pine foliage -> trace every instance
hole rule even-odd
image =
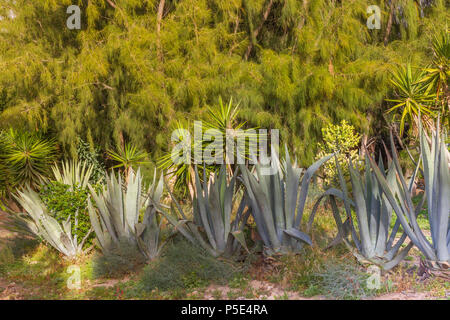
[[[0,0],[0,127],[20,127],[43,131],[56,137],[65,152],[74,156],[79,138],[104,149],[121,147],[124,140],[148,151],[154,160],[169,147],[170,131],[180,119],[206,117],[207,107],[216,105],[220,96],[226,101],[231,98],[241,104],[240,118],[250,126],[281,129],[281,137],[307,164],[313,161],[321,137],[321,128],[328,122],[336,123],[346,118],[359,132],[370,134],[369,124],[388,108],[384,101],[391,89],[388,71],[396,65],[409,61],[412,66],[427,65],[431,60],[430,37],[435,31],[444,29],[449,18],[448,1],[372,0],[381,7],[381,30],[366,28],[368,1],[312,0],[82,0]],[[82,30],[69,30],[66,26],[67,6],[78,3],[82,12]],[[393,25],[387,29],[390,13]],[[157,15],[161,3],[163,7],[162,15]]]

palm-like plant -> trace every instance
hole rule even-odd
[[[256,140],[256,133],[252,133],[250,129],[244,130],[242,129],[246,122],[238,122],[239,104],[234,105],[232,99],[225,105],[220,97],[218,108],[208,108],[207,116],[210,118],[202,123],[202,128],[197,130],[201,131],[202,135],[200,141],[195,141],[190,133],[185,128],[181,122],[177,122],[174,134],[176,134],[179,142],[178,146],[182,146],[176,152],[181,161],[174,164],[172,150],[160,158],[157,165],[162,169],[168,171],[168,174],[172,174],[176,176],[175,186],[178,188],[187,186],[190,192],[191,199],[195,192],[194,172],[195,158],[194,150],[201,150],[203,156],[206,150],[212,146],[214,142],[211,142],[205,139],[206,133],[222,138],[223,145],[219,148],[214,148],[214,158],[221,159],[227,164],[227,168],[230,173],[235,172],[236,166],[229,165],[236,162],[228,160],[228,155],[226,148],[227,144],[234,147],[235,141],[240,138],[250,137],[250,143]],[[203,162],[200,166],[200,170],[205,170],[208,176],[212,173],[220,171],[221,163],[208,165]],[[238,144],[238,148],[235,152],[243,159],[250,159],[249,152],[242,146]],[[185,150],[192,151],[184,157],[186,158],[181,157]],[[256,146],[252,145],[253,149],[256,150]]]
[[[8,166],[11,173],[13,184],[16,186],[24,184],[28,184],[33,187],[37,187],[41,181],[45,179],[55,158],[55,141],[42,139],[37,136],[27,132],[17,132],[12,129],[4,136],[4,152],[3,157],[4,163]]]
[[[132,167],[137,167],[142,164],[146,163],[147,153],[139,150],[134,146],[130,144],[124,144],[126,145],[117,152],[111,150],[107,150],[107,156],[118,164],[112,167],[115,168],[122,168],[125,176],[125,180],[127,181],[131,171],[132,171]]]
[[[167,174],[175,176],[175,188],[180,189],[189,190],[191,197],[193,197],[195,188],[193,163],[195,163],[193,155],[191,151],[195,149],[195,142],[192,138],[190,133],[186,130],[181,122],[177,121],[172,137],[177,139],[178,143],[179,149],[171,150],[158,159],[158,167],[163,170],[167,170]],[[177,162],[173,161],[174,156],[178,158]]]
[[[399,67],[391,73],[392,78],[390,80],[395,89],[395,98],[385,100],[387,101],[395,103],[395,105],[389,108],[387,112],[401,111],[400,124],[400,135],[402,135],[405,127],[405,121],[409,120],[412,129],[415,125],[417,128],[419,114],[421,114],[423,119],[428,125],[432,125],[428,119],[433,117],[434,113],[430,106],[435,100],[435,95],[429,92],[426,85],[422,81],[425,76],[425,72],[420,70],[413,72],[410,64],[407,64],[406,67]]]
[[[423,70],[427,73],[419,82],[425,84],[428,92],[435,92],[436,98],[436,103],[440,102],[442,106],[441,113],[445,124],[450,110],[449,101],[450,94],[448,84],[448,79],[450,75],[450,33],[447,29],[439,35],[435,35],[432,40],[433,60],[430,66],[429,66]]]

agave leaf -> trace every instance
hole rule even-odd
[[[293,228],[289,228],[289,229],[284,230],[284,233],[296,239],[304,242],[312,246],[312,241],[308,235],[302,232],[297,229]]]
[[[234,237],[247,252],[249,253],[249,251],[246,244],[245,237],[245,236],[242,230],[237,230],[230,233],[234,236]]]
[[[295,220],[294,227],[299,228],[303,213],[309,186],[311,179],[314,174],[321,166],[335,155],[334,153],[320,159],[311,165],[306,171],[303,176],[301,184],[301,189],[298,201],[297,210],[297,215]]]

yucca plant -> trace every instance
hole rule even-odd
[[[162,247],[159,236],[161,223],[157,218],[156,213],[152,203],[159,203],[162,193],[162,178],[157,182],[156,171],[152,184],[145,193],[142,189],[142,177],[139,169],[136,173],[131,169],[130,172],[128,182],[124,183],[120,174],[116,176],[114,172],[106,176],[106,185],[98,195],[93,188],[89,187],[91,191],[91,195],[95,202],[97,208],[96,210],[89,200],[88,208],[93,228],[96,234],[97,243],[103,252],[108,252],[115,246],[120,245],[120,241],[127,240],[129,243],[138,247],[144,256],[151,260],[158,256]],[[152,199],[151,204],[148,198]]]
[[[438,96],[441,94],[441,91],[448,91],[448,79],[450,71],[450,31],[443,31],[438,35],[434,35],[432,40],[433,60],[431,65],[424,69],[427,74],[420,82],[425,83],[430,90],[435,89]]]
[[[122,169],[125,177],[125,180],[128,181],[128,178],[133,167],[136,167],[147,162],[146,160],[147,154],[146,152],[140,151],[134,146],[130,144],[124,144],[126,145],[117,152],[111,150],[107,150],[107,154],[110,159],[118,163],[112,168],[117,168]]]
[[[2,138],[5,144],[4,148],[3,161],[10,171],[12,183],[16,186],[27,184],[34,188],[38,186],[44,178],[48,175],[52,163],[55,157],[55,144],[53,140],[46,140],[27,132],[19,132],[12,129]]]
[[[389,113],[400,110],[401,111],[400,124],[400,135],[402,135],[405,127],[405,121],[409,120],[411,127],[417,128],[419,113],[427,122],[425,123],[432,124],[428,120],[434,116],[434,113],[430,105],[432,105],[436,98],[434,94],[430,93],[426,85],[421,82],[425,76],[425,72],[420,70],[412,71],[411,65],[407,63],[406,67],[399,67],[391,73],[391,78],[390,80],[394,87],[395,91],[395,97],[392,99],[385,99],[387,101],[395,103],[395,105],[389,108],[387,113]]]
[[[78,239],[77,235],[72,233],[72,226],[70,215],[67,220],[59,224],[57,220],[48,212],[46,207],[40,198],[38,194],[29,187],[21,191],[17,191],[17,195],[13,195],[26,213],[16,213],[11,210],[11,216],[13,220],[13,225],[10,229],[20,232],[28,233],[44,240],[68,258],[74,258],[82,253],[84,244],[91,232],[89,231],[83,239]],[[78,222],[77,216],[78,211],[75,214],[75,230]]]
[[[303,242],[312,246],[312,241],[308,235],[300,230],[300,226],[302,219],[307,195],[310,182],[313,175],[320,166],[331,158],[334,154],[329,155],[320,159],[313,164],[305,171],[301,168],[297,167],[296,160],[292,165],[289,154],[286,147],[286,155],[284,163],[284,171],[282,171],[278,158],[272,150],[272,159],[276,173],[268,175],[264,174],[263,169],[270,170],[268,166],[264,166],[259,163],[255,165],[255,174],[251,172],[246,166],[240,165],[242,173],[243,183],[246,189],[246,196],[251,208],[251,213],[256,224],[257,230],[264,243],[267,254],[278,253],[284,253],[290,251],[297,251],[302,248]]]
[[[203,171],[203,181],[200,180],[197,166],[195,166],[195,179],[196,189],[194,197],[192,200],[193,207],[192,220],[190,220],[177,201],[170,190],[169,191],[173,201],[177,208],[177,213],[173,208],[171,213],[161,206],[158,208],[170,222],[189,240],[193,243],[199,245],[214,257],[223,255],[230,256],[236,253],[241,246],[247,249],[243,233],[244,228],[249,215],[248,211],[244,213],[246,206],[245,200],[242,199],[233,221],[232,214],[236,192],[236,186],[237,172],[230,177],[226,169],[225,165],[222,165],[218,173],[211,175],[208,180],[205,171]]]
[[[389,270],[402,261],[414,244],[410,242],[404,249],[400,250],[407,237],[405,232],[396,240],[400,224],[398,219],[392,229],[390,229],[392,217],[392,207],[384,194],[381,186],[370,167],[368,157],[366,157],[366,164],[362,175],[349,158],[348,167],[352,188],[350,197],[339,162],[336,158],[336,166],[340,182],[341,190],[330,188],[318,199],[313,208],[308,225],[309,230],[320,203],[322,199],[329,198],[333,214],[338,230],[337,236],[328,247],[336,245],[342,241],[360,262],[379,265],[385,270]],[[388,185],[395,195],[399,194],[394,168],[392,162],[386,174],[381,157],[380,156],[379,168]],[[343,222],[336,202],[336,198],[343,201],[347,219]],[[423,202],[421,202],[414,213],[416,217],[422,208]],[[408,192],[412,189],[414,180],[413,175],[408,188]],[[356,219],[352,219],[352,208],[356,214]],[[353,244],[347,238],[350,234]]]
[[[188,132],[189,124],[185,125],[178,121],[173,132],[179,142],[177,150],[171,150],[158,159],[158,166],[162,169],[168,171],[168,174],[174,174],[176,178],[175,187],[185,191],[189,190],[191,198],[194,198],[195,188],[195,181],[194,165],[196,162],[194,151],[201,150],[202,154],[215,143],[206,138],[207,133],[221,138],[223,142],[221,148],[214,148],[214,157],[223,159],[222,162],[227,164],[227,171],[234,172],[238,166],[231,163],[236,163],[235,159],[228,159],[226,146],[237,144],[236,155],[243,159],[249,159],[250,148],[236,143],[239,139],[243,140],[247,137],[250,145],[253,149],[257,149],[256,143],[257,139],[262,140],[262,135],[258,137],[254,129],[243,129],[246,122],[238,122],[239,104],[233,104],[232,98],[225,105],[220,97],[218,106],[214,108],[207,107],[207,111],[208,119],[202,122],[202,127],[196,129],[203,134],[201,139],[194,139],[194,135]],[[208,165],[203,163],[199,166],[200,171],[206,170],[208,176],[212,173],[218,172],[220,168],[220,164],[212,164]],[[173,151],[179,157],[184,156],[186,157],[177,163],[173,163]],[[186,150],[191,150],[190,154],[182,153]],[[194,132],[196,124],[198,123],[194,123]]]
[[[433,60],[431,64],[424,69],[426,75],[418,82],[427,85],[427,92],[434,92],[436,96],[436,105],[440,103],[443,120],[443,125],[448,125],[450,108],[449,104],[450,92],[448,85],[448,79],[450,75],[450,33],[448,29],[434,36],[432,40]]]
[[[439,134],[439,119],[438,119],[436,128],[433,133],[430,143],[427,141],[426,134],[420,125],[420,138],[421,154],[417,165],[420,165],[420,160],[423,164],[423,174],[425,182],[425,193],[427,201],[428,215],[431,233],[431,243],[417,223],[416,212],[419,208],[414,208],[411,191],[408,188],[399,161],[392,134],[391,135],[391,144],[399,192],[395,192],[386,180],[377,164],[370,158],[370,163],[383,190],[404,230],[413,243],[424,255],[431,265],[449,268],[450,246],[450,230],[449,225],[450,203],[450,173],[448,151],[444,142],[445,138],[444,134]]]

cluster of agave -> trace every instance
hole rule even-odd
[[[195,186],[191,211],[187,213],[166,186],[172,200],[170,206],[163,204],[162,197],[165,182],[162,176],[158,179],[155,171],[153,182],[148,188],[144,188],[141,173],[130,170],[127,181],[123,181],[121,176],[113,173],[106,175],[106,184],[99,193],[87,182],[92,169],[78,164],[64,164],[62,173],[55,169],[55,178],[68,184],[75,183],[91,189],[91,197],[88,206],[92,227],[96,235],[97,244],[103,252],[107,252],[124,239],[136,246],[149,261],[160,255],[163,245],[161,231],[163,217],[188,240],[204,249],[213,256],[233,255],[242,248],[247,249],[243,231],[251,215],[267,254],[291,252],[298,252],[304,244],[312,245],[311,237],[300,229],[309,186],[314,173],[327,161],[336,155],[329,155],[319,160],[305,170],[292,163],[286,147],[285,158],[282,163],[273,152],[271,167],[258,163],[251,170],[242,164],[232,173],[224,165],[215,173],[207,177],[204,169],[202,179],[196,166],[194,180]],[[407,181],[403,174],[391,135],[392,158],[386,171],[381,161],[377,164],[368,154],[363,174],[350,160],[348,164],[352,189],[349,193],[338,161],[336,161],[341,190],[333,188],[326,191],[315,204],[306,231],[310,230],[315,215],[322,199],[329,199],[339,233],[329,246],[344,242],[361,262],[375,263],[387,270],[398,264],[415,244],[427,259],[448,266],[450,245],[450,185],[449,158],[444,137],[439,136],[439,123],[430,140],[422,129],[420,138],[421,154],[412,177]],[[31,188],[18,193],[17,199],[28,214],[16,214],[16,219],[32,233],[39,236],[68,257],[74,257],[80,253],[85,239],[80,241],[71,235],[70,220],[61,225],[48,214],[39,197]],[[425,193],[415,207],[412,200],[413,184],[419,171],[425,179]],[[431,233],[431,242],[427,238],[416,221],[426,200]],[[338,199],[344,203],[346,219],[343,223],[337,204]],[[394,212],[397,217],[395,224],[390,228]],[[403,232],[398,235],[401,225]],[[268,169],[273,174],[266,174]]]
[[[433,267],[448,268],[450,253],[450,226],[449,222],[450,206],[450,162],[449,153],[445,143],[445,135],[440,136],[439,120],[430,140],[420,127],[420,143],[421,153],[413,174],[408,181],[403,174],[395,147],[393,137],[391,133],[392,159],[386,174],[382,161],[377,164],[372,157],[366,156],[365,172],[362,176],[351,162],[348,163],[352,188],[352,196],[350,196],[338,162],[337,167],[340,180],[341,190],[332,188],[328,190],[319,198],[314,207],[308,226],[310,228],[321,199],[329,198],[338,230],[338,235],[329,246],[335,245],[343,241],[361,262],[368,262],[377,264],[388,270],[397,265],[408,253],[413,246],[417,247]],[[425,181],[425,192],[414,207],[412,190],[416,177],[420,171]],[[431,234],[431,241],[426,237],[424,232],[418,224],[417,219],[423,208],[426,200]],[[336,199],[343,201],[347,219],[343,223],[336,203]],[[395,212],[397,219],[392,229],[390,229],[392,212]],[[398,239],[395,239],[401,225],[404,231]],[[410,243],[400,250],[407,238],[411,239]],[[352,219],[352,206],[357,218]],[[347,239],[351,235],[352,242]]]
[[[78,164],[64,164],[62,173],[55,167],[55,177],[63,183],[81,185],[90,189],[91,197],[88,204],[88,211],[98,247],[104,252],[108,252],[125,239],[131,244],[136,246],[147,259],[151,260],[158,256],[163,246],[160,235],[162,220],[158,212],[179,232],[190,241],[200,246],[215,257],[223,255],[233,255],[242,248],[247,249],[243,231],[251,214],[256,223],[258,231],[268,252],[282,252],[301,249],[303,243],[312,244],[310,237],[299,230],[310,180],[314,173],[330,156],[318,161],[305,171],[292,163],[286,148],[286,157],[283,168],[274,153],[272,156],[279,170],[273,175],[263,175],[260,170],[265,167],[260,164],[256,164],[254,173],[242,165],[233,173],[229,173],[223,165],[218,172],[208,178],[204,170],[202,180],[196,166],[195,171],[195,192],[192,202],[192,212],[186,214],[168,187],[173,206],[164,205],[161,200],[163,192],[164,180],[162,176],[157,180],[155,174],[153,182],[148,189],[144,189],[140,169],[136,173],[131,170],[127,181],[122,181],[122,177],[113,172],[105,177],[106,184],[99,193],[88,183],[92,169]],[[15,216],[30,232],[44,239],[51,245],[71,259],[81,253],[84,241],[80,243],[70,233],[70,220],[62,226],[47,213],[44,205],[36,192],[29,188],[19,193],[17,199],[28,214],[19,214]],[[240,198],[235,214],[233,209],[237,198]]]

